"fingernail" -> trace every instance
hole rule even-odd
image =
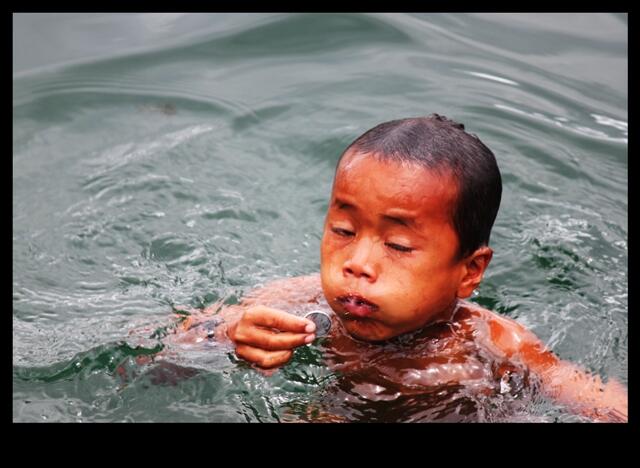
[[[305,330],[307,333],[311,333],[315,331],[316,327],[315,323],[310,323],[305,328]]]
[[[308,335],[305,339],[305,343],[310,343],[315,339],[315,335]]]

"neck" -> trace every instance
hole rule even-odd
[[[453,321],[454,316],[461,306],[461,301],[456,298],[449,306],[432,321],[427,324],[427,326],[437,323],[444,322],[449,322]]]

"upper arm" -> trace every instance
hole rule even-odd
[[[541,373],[550,368],[559,364],[560,361],[537,336],[525,327],[512,319],[492,314],[489,320],[489,327],[491,344],[495,347],[506,357],[511,360],[517,360],[536,373]]]

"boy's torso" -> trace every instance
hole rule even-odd
[[[325,362],[330,369],[358,384],[363,397],[375,399],[393,395],[420,393],[426,389],[446,385],[460,385],[485,393],[515,391],[527,381],[527,370],[513,362],[494,342],[492,334],[492,322],[508,320],[490,311],[468,302],[461,301],[456,312],[450,321],[432,324],[420,330],[397,337],[384,343],[369,343],[356,340],[347,333],[327,303],[322,292],[319,275],[313,275],[275,281],[264,287],[252,290],[239,305],[219,312],[228,321],[245,308],[254,305],[262,305],[275,308],[298,315],[314,310],[320,309],[332,315],[334,319],[330,334],[314,344],[321,350]],[[178,333],[168,339],[181,343],[202,342],[204,330],[199,330],[198,325],[210,322],[210,310],[199,316],[190,317],[190,325],[183,327],[184,333]],[[226,339],[221,333],[216,339]]]

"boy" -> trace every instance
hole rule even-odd
[[[504,392],[514,385],[513,376],[536,381],[543,393],[577,412],[600,421],[627,421],[627,392],[624,386],[612,379],[606,382],[555,356],[537,337],[516,322],[465,301],[479,285],[494,251],[487,245],[500,202],[502,187],[500,174],[494,155],[477,137],[464,132],[464,126],[436,114],[427,117],[403,119],[380,124],[355,140],[345,151],[338,162],[321,245],[321,275],[279,280],[250,294],[241,304],[224,309],[216,317],[224,321],[222,326],[199,331],[196,314],[182,325],[192,331],[180,340],[210,338],[231,339],[237,356],[261,368],[274,369],[287,363],[295,348],[314,341],[314,323],[291,312],[310,303],[316,308],[323,305],[334,315],[334,323],[327,341],[325,357],[330,369],[363,369],[375,376],[368,395],[403,394],[447,383]],[[402,358],[373,360],[375,349],[403,338],[416,341]],[[486,384],[498,381],[499,387]]]

